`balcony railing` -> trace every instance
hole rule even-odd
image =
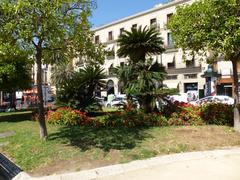
[[[188,74],[193,73],[198,73],[202,72],[202,70],[201,66],[196,66],[198,67],[183,68],[176,68],[166,69],[167,73],[170,74],[177,74],[190,73]]]

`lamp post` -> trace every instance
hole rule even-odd
[[[43,70],[44,72],[44,106],[47,106],[47,64]]]
[[[209,96],[214,94],[215,93],[216,95],[216,87],[214,90],[215,83],[218,76],[219,78],[219,74],[217,73],[218,72],[213,70],[213,66],[211,65],[209,65],[207,70],[206,70],[202,76],[203,77],[206,79],[205,88],[205,96]]]

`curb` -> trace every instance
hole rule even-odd
[[[191,152],[176,154],[166,155],[152,158],[144,160],[138,160],[134,161],[124,164],[120,164],[109,166],[102,167],[94,169],[88,170],[79,171],[79,172],[70,173],[55,175],[48,176],[37,178],[30,178],[33,180],[80,180],[78,179],[85,180],[91,180],[109,176],[121,174],[136,170],[137,170],[149,167],[161,165],[165,165],[171,163],[192,160],[196,160],[206,158],[215,158],[227,155],[234,154],[239,154],[240,156],[240,148],[234,148],[232,149],[225,149],[206,151]],[[22,180],[27,178],[25,177],[26,178],[14,179],[15,180]]]

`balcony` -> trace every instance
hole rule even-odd
[[[106,42],[101,43],[104,45],[112,44],[117,42],[117,39],[109,40],[107,37]]]
[[[180,74],[187,73],[189,74],[194,73],[198,73],[202,72],[202,70],[201,66],[197,66],[197,67],[181,68],[174,68],[166,69],[167,73],[170,74]]]

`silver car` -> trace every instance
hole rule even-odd
[[[208,103],[220,103],[227,104],[231,105],[234,104],[234,99],[228,96],[222,95],[218,95],[214,96],[208,96],[200,99],[196,101],[192,101],[188,103],[195,105],[200,105]]]

